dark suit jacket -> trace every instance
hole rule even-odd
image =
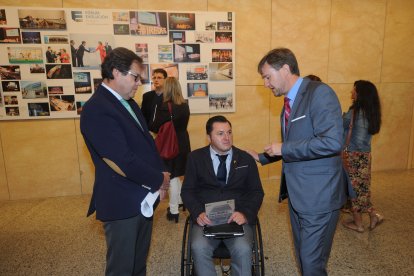
[[[88,215],[92,214],[96,209],[96,216],[98,220],[106,221],[123,219],[135,216],[140,213],[140,204],[149,191],[153,193],[159,189],[163,181],[163,163],[157,152],[153,139],[149,133],[139,108],[135,101],[131,100],[129,102],[145,130],[142,130],[120,101],[101,84],[98,89],[84,105],[81,115],[80,124],[81,130],[95,166],[95,182]],[[125,173],[126,177],[119,175],[103,161],[103,157],[111,160]]]
[[[255,224],[257,215],[263,199],[264,194],[258,172],[257,166],[253,158],[245,152],[233,146],[233,157],[227,183],[223,189],[218,182],[214,170],[210,154],[209,146],[205,146],[190,153],[188,159],[184,181],[182,188],[181,196],[184,204],[189,210],[193,221],[196,222],[198,215],[205,211],[205,204],[213,202],[234,199],[235,201],[235,211],[239,211],[245,215],[249,224]]]
[[[287,133],[283,138],[282,155],[283,161],[280,194],[281,200],[288,195],[290,202],[295,210],[301,213],[315,214],[328,212],[341,208],[346,198],[346,186],[342,168],[341,153],[343,142],[343,131],[341,107],[334,91],[328,85],[318,82],[314,82],[307,78],[304,78],[293,105],[289,119]],[[280,119],[283,133],[284,110],[282,110]],[[276,161],[281,158],[270,158],[269,161]]]
[[[153,90],[150,91],[143,94],[143,98],[141,106],[142,113],[148,125],[152,125],[151,124],[154,118],[154,114],[155,108],[163,103],[163,95],[157,95],[155,91]]]

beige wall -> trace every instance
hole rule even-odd
[[[347,109],[350,103],[350,91],[355,80],[366,79],[373,81],[379,89],[383,108],[383,129],[373,140],[373,170],[404,169],[414,168],[414,49],[414,2],[403,0],[295,0],[226,0],[145,0],[125,1],[121,0],[101,1],[67,0],[11,1],[0,0],[0,6],[28,6],[131,9],[209,11],[236,11],[236,82],[237,112],[227,115],[232,122],[235,135],[235,144],[240,147],[261,150],[265,144],[280,137],[278,115],[282,106],[282,99],[273,97],[262,85],[262,81],[256,70],[257,63],[264,54],[272,48],[281,46],[291,48],[297,56],[302,75],[317,74],[337,91],[343,109]],[[80,194],[89,194],[93,188],[94,168],[80,133],[78,119],[62,119],[12,122],[0,121],[0,200],[45,197]],[[210,114],[191,116],[189,130],[193,149],[205,145],[204,124]],[[280,177],[280,163],[259,168],[263,179]],[[141,90],[135,99],[140,103]]]

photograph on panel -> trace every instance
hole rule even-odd
[[[23,44],[41,44],[41,37],[40,32],[22,32],[22,38]]]
[[[48,86],[48,92],[49,96],[52,95],[60,95],[64,93],[64,91],[63,86]]]
[[[148,44],[146,43],[135,43],[135,52],[138,56],[142,58],[143,62],[144,63],[148,63]]]
[[[232,63],[210,63],[209,66],[209,72],[210,80],[213,81],[225,81],[232,80],[233,78],[233,74]]]
[[[217,30],[220,31],[232,31],[232,22],[217,22]]]
[[[172,45],[158,45],[158,62],[163,63],[172,63],[173,61],[173,49]]]
[[[233,94],[231,93],[225,93],[223,94],[210,94],[209,97],[209,109],[212,110],[228,110],[233,108]]]
[[[21,78],[21,71],[20,66],[16,65],[0,65],[0,79],[5,80],[20,80]]]
[[[31,74],[38,74],[43,73],[44,75],[45,71],[45,68],[43,64],[31,64],[29,69]]]
[[[173,44],[174,54],[174,62],[200,62],[200,44]]]
[[[45,53],[46,63],[71,63],[71,53],[69,47],[69,45],[47,45],[49,46],[45,46]]]
[[[19,9],[18,14],[20,27],[23,29],[36,29],[59,30],[66,30],[67,26],[66,25],[65,14],[65,10],[37,10]]]
[[[39,63],[43,63],[43,52],[41,47],[7,47],[9,63],[14,64],[20,64]]]
[[[218,43],[232,43],[232,32],[215,32],[215,42]]]
[[[95,34],[70,34],[69,38],[72,46],[71,51],[75,53],[76,59],[72,63],[73,67],[78,67],[84,69],[100,69],[100,65],[106,56],[108,50],[112,50],[112,45],[114,45],[114,39],[113,35],[103,34],[99,35]]]
[[[3,92],[20,92],[20,85],[19,81],[2,81],[2,88]]]
[[[70,64],[56,64],[58,65],[52,64],[46,64],[46,75],[47,79],[72,79],[72,69]]]
[[[90,72],[74,72],[73,75],[74,84],[75,90],[75,94],[88,94],[92,93],[92,84]]]
[[[195,30],[195,14],[193,13],[169,13],[168,15],[169,29],[172,30]]]
[[[195,30],[194,35],[195,42],[200,43],[214,43],[215,41],[215,36],[214,32],[210,32],[206,31],[200,32],[196,31]]]
[[[47,87],[44,81],[21,81],[21,88],[22,98],[25,99],[30,99],[47,98]]]
[[[186,41],[186,35],[185,31],[170,31],[169,34],[169,42],[172,43],[185,43]]]
[[[200,64],[198,65],[188,65],[186,69],[186,72],[187,80],[208,80],[208,67],[209,66]]]
[[[56,95],[52,96],[49,96],[49,100],[50,108],[51,111],[75,111],[75,99],[73,95]]]
[[[0,43],[4,43],[19,44],[21,43],[20,33],[20,29],[19,28],[15,28],[10,27],[6,28],[0,28]]]
[[[187,95],[189,98],[192,97],[207,97],[208,95],[208,83],[187,83]]]
[[[212,49],[212,62],[232,62],[232,49]]]
[[[30,118],[31,117],[46,116],[50,116],[49,102],[37,102],[35,103],[28,103],[28,109]]]
[[[44,44],[69,44],[69,39],[68,35],[47,34],[46,34],[42,36],[44,37],[43,38]]]
[[[19,107],[15,106],[11,107],[5,107],[6,115],[7,116],[20,116],[20,114]]]
[[[4,99],[4,105],[16,105],[20,104],[18,103],[18,99],[17,95],[6,96],[5,94]]]
[[[131,35],[138,35],[142,36],[151,35],[168,35],[167,26],[167,12],[162,12],[130,11],[130,18],[129,27]]]
[[[179,69],[178,64],[171,63],[169,64],[162,63],[158,64],[150,64],[150,69],[151,71],[149,75],[151,76],[153,75],[153,71],[158,68],[164,69],[167,73],[167,76],[170,77],[174,77],[178,79],[179,79]]]
[[[0,9],[0,25],[7,25],[7,18],[5,9]]]

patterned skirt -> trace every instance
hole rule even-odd
[[[353,189],[356,194],[356,198],[352,199],[352,211],[363,212],[370,212],[373,210],[373,206],[371,202],[371,193],[370,189],[371,179],[371,156],[370,152],[348,152],[348,164],[349,168],[348,172],[352,185]]]

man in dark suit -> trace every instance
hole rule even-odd
[[[84,53],[85,51],[90,53],[90,50],[89,50],[85,47],[86,43],[86,41],[82,41],[82,42],[79,46],[76,52],[77,64],[78,67],[84,67],[83,59]]]
[[[143,98],[142,102],[141,107],[142,112],[148,125],[151,125],[154,119],[155,113],[156,108],[163,103],[163,89],[165,80],[167,77],[167,73],[163,68],[158,68],[153,71],[152,78],[154,90],[152,90],[143,94]]]
[[[207,135],[210,145],[194,151],[189,154],[184,181],[181,194],[184,204],[188,209],[194,224],[191,234],[191,248],[194,259],[195,272],[199,276],[210,276],[216,274],[212,258],[213,251],[219,244],[220,240],[203,236],[203,226],[212,224],[206,214],[205,204],[220,201],[234,199],[235,203],[235,211],[229,219],[227,223],[234,222],[244,227],[245,236],[231,238],[223,240],[231,254],[232,275],[251,275],[252,243],[257,214],[262,203],[264,195],[256,164],[253,158],[243,151],[233,146],[231,123],[224,116],[214,116],[207,121],[206,128]],[[225,168],[224,175],[220,176],[220,171]]]
[[[71,52],[72,66],[75,67],[76,67],[77,63],[76,62],[76,55],[77,49],[75,48],[75,44],[74,40],[70,40]]]
[[[281,114],[282,143],[275,142],[265,147],[265,153],[259,155],[255,152],[250,152],[254,158],[264,164],[283,159],[282,174],[279,201],[289,196],[289,209],[296,254],[302,275],[327,275],[326,268],[339,215],[339,210],[346,198],[344,177],[342,169],[341,153],[343,142],[343,130],[340,104],[334,91],[326,84],[299,77],[299,67],[295,56],[288,48],[276,48],[263,57],[258,66],[258,70],[264,80],[264,85],[271,90],[276,97],[284,96],[285,104]]]
[[[163,163],[157,152],[155,145],[139,108],[133,98],[140,83],[140,75],[142,71],[142,59],[126,48],[116,48],[107,57],[101,65],[101,72],[103,81],[97,90],[85,104],[81,114],[80,127],[95,166],[95,181],[88,216],[96,211],[96,219],[103,221],[103,225],[107,244],[107,254],[106,275],[146,275],[146,260],[151,239],[153,206],[158,197],[162,199],[166,196],[169,182],[169,173],[163,171]]]

